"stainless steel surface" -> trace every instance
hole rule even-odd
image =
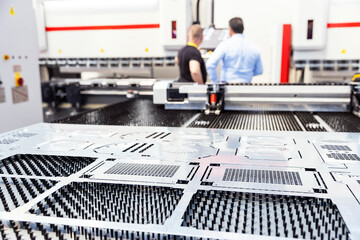
[[[309,132],[273,132],[183,128],[149,127],[101,126],[49,124],[39,124],[0,135],[1,177],[53,181],[42,193],[36,193],[32,198],[27,191],[28,202],[21,202],[9,211],[0,210],[0,214],[7,238],[16,238],[16,234],[23,235],[23,239],[29,239],[25,224],[28,221],[34,230],[29,231],[44,240],[43,232],[31,223],[42,223],[51,239],[61,239],[59,234],[52,230],[54,225],[63,230],[60,236],[65,239],[74,239],[73,231],[81,240],[86,238],[81,232],[82,227],[92,233],[95,239],[104,239],[103,233],[108,234],[106,239],[115,239],[109,230],[120,231],[125,239],[147,239],[147,233],[155,233],[151,239],[191,239],[207,238],[214,239],[260,239],[313,238],[356,239],[360,238],[359,224],[360,220],[360,169],[359,165],[360,147],[360,134],[355,133]],[[72,198],[91,188],[101,193],[95,199],[109,210],[101,211],[102,207],[88,202],[88,194],[71,204]],[[18,154],[23,154],[17,158],[43,156],[43,161],[37,160],[38,167],[31,167],[25,158],[21,163],[16,161],[5,167],[3,160]],[[60,171],[67,170],[67,159],[58,156],[75,157],[86,164],[65,174]],[[116,205],[114,196],[128,191],[129,202]],[[47,158],[62,164],[51,174],[45,174],[50,167]],[[142,211],[156,211],[147,223],[141,221]],[[124,217],[111,212],[111,207],[123,206]],[[15,229],[8,220],[25,222]],[[91,208],[95,209],[100,218],[96,221],[95,214],[91,215]],[[61,201],[56,199],[59,194],[65,194]],[[64,226],[73,226],[70,234]],[[10,196],[6,195],[5,201],[11,202]],[[150,194],[145,198],[141,199],[142,194]],[[84,216],[90,211],[89,220]],[[32,169],[39,170],[30,175]],[[20,195],[15,194],[16,198],[22,199]],[[220,216],[229,217],[228,221]],[[164,203],[163,199],[168,199],[168,203]],[[220,214],[218,218],[211,214]],[[48,211],[49,217],[43,214]]]

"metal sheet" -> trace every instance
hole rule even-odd
[[[272,132],[184,128],[115,126],[94,126],[63,124],[39,124],[0,135],[0,140],[13,139],[17,141],[0,144],[0,177],[3,182],[0,188],[9,193],[0,197],[1,206],[8,204],[10,210],[0,209],[1,229],[4,228],[6,236],[2,235],[4,239],[16,239],[19,234],[25,240],[35,235],[39,238],[66,239],[80,238],[111,239],[121,238],[130,239],[205,239],[245,239],[327,238],[358,239],[360,235],[358,224],[360,220],[359,187],[360,166],[357,161],[325,159],[329,151],[340,151],[360,155],[360,135],[356,133],[310,132]],[[240,154],[250,147],[262,147],[272,150],[282,148],[295,157],[282,161],[272,161],[265,158],[254,161]],[[99,154],[95,150],[99,146],[115,144],[126,143],[132,148],[124,152],[119,148],[116,156],[110,151]],[[196,155],[175,153],[164,154],[164,148],[169,144],[197,149]],[[52,142],[60,139],[67,140],[73,147],[72,152],[66,147],[51,151],[51,144],[47,147],[41,143]],[[133,152],[136,143],[154,144],[158,146],[144,155]],[[86,147],[78,147],[70,141],[87,141]],[[207,149],[217,149],[216,153],[210,156]]]

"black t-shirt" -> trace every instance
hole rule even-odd
[[[203,82],[206,82],[207,73],[204,61],[201,56],[200,51],[193,46],[188,45],[179,50],[178,55],[178,60],[180,71],[180,77],[179,82],[194,82],[191,76],[189,67],[189,63],[191,60],[195,60],[199,62],[200,63],[201,73],[202,71]]]

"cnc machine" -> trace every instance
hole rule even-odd
[[[283,16],[268,12],[270,1],[209,1],[195,2],[179,0],[140,1],[34,1],[33,7],[28,1],[15,0],[10,3],[0,2],[0,9],[15,10],[21,6],[34,14],[32,18],[38,24],[41,76],[49,75],[43,91],[44,101],[55,107],[64,96],[77,111],[47,123],[40,123],[7,131],[0,134],[0,235],[2,239],[244,239],[360,239],[359,223],[360,219],[360,150],[359,83],[335,81],[307,83],[310,59],[314,57],[328,61],[329,51],[334,47],[329,27],[318,32],[318,24],[336,19],[339,1],[320,1],[314,4],[325,12],[316,15],[302,7],[293,23],[287,10],[302,1],[273,0],[282,7],[273,11],[286,12]],[[211,26],[218,29],[207,29],[204,58],[215,41],[212,36],[223,41],[228,18],[235,14],[243,14],[248,33],[263,49],[265,69],[274,69],[264,73],[267,82],[247,84],[221,84],[209,83],[205,85],[178,83],[174,76],[166,80],[156,77],[156,66],[166,71],[173,67],[177,49],[186,43],[186,29],[191,24],[192,8],[202,4],[213,17]],[[269,32],[263,31],[258,38],[254,37],[250,11],[256,4],[259,11],[274,16],[268,23],[277,29],[272,47],[262,41]],[[89,96],[112,96],[117,103],[77,113]],[[285,47],[276,48],[286,37],[289,21],[294,24],[293,60],[286,57]],[[302,82],[288,83],[291,78],[282,71],[287,64],[288,74],[292,62],[302,71],[298,61],[304,61]],[[313,37],[305,40],[301,37],[303,30],[310,26],[308,20],[313,20]],[[359,54],[347,57],[348,69],[354,67],[352,58],[359,59]],[[15,109],[5,109],[0,102],[0,111],[10,113]],[[134,73],[147,76],[125,78]],[[14,77],[0,75],[3,81]],[[341,72],[338,66],[332,72]]]

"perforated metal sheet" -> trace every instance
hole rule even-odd
[[[5,239],[95,239],[152,239],[283,239],[287,238],[340,239],[359,239],[360,205],[360,169],[357,161],[328,159],[328,153],[360,154],[360,134],[317,132],[274,132],[181,128],[67,125],[63,124],[39,124],[22,129],[37,135],[19,138],[18,142],[0,145],[1,164],[0,179],[25,179],[30,183],[37,181],[39,186],[30,187],[22,196],[21,189],[27,189],[25,185],[9,184],[18,205],[12,200],[6,186],[2,185],[5,200],[0,200],[9,206],[10,211],[0,210],[0,238]],[[283,161],[275,160],[262,151],[253,159],[245,154],[249,149],[255,152],[259,147],[271,150],[281,150]],[[49,159],[58,159],[57,172],[52,172]],[[11,132],[0,135],[3,139],[16,133]],[[246,181],[238,181],[241,170]],[[43,181],[55,183],[47,187]],[[112,175],[105,172],[110,169],[114,170]],[[143,153],[138,152],[153,144]],[[29,201],[21,201],[22,197],[26,197]],[[95,151],[102,146],[102,152]]]

